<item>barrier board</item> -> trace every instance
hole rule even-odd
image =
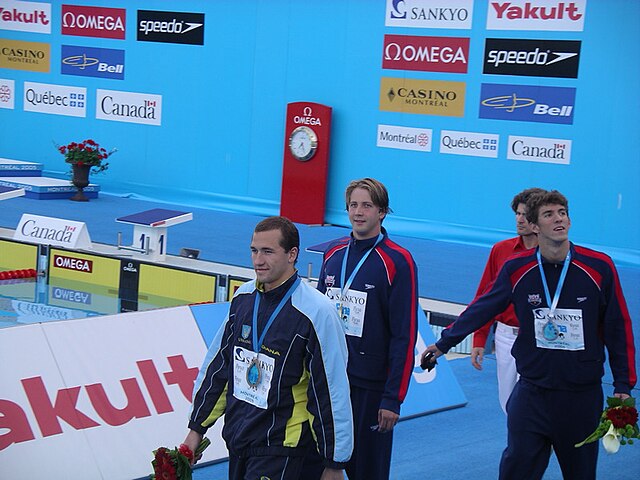
[[[85,480],[99,479],[126,480],[143,477],[151,473],[152,450],[160,446],[175,447],[185,438],[193,384],[207,349],[188,306],[168,309],[22,326],[0,329],[0,347],[5,368],[0,369],[0,478],[58,478]],[[214,443],[205,453],[204,462],[226,457],[227,453],[220,436],[220,424],[206,434]]]

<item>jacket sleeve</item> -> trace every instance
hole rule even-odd
[[[417,266],[407,250],[401,252],[405,257],[403,262],[398,264],[398,270],[392,282],[388,308],[390,337],[388,358],[389,370],[381,402],[380,408],[392,411],[399,414],[401,405],[406,396],[415,362],[415,346],[418,328],[417,319],[419,305],[418,298]]]
[[[508,269],[503,266],[496,280],[484,294],[474,299],[451,326],[443,331],[440,340],[436,342],[436,346],[441,352],[446,353],[453,347],[462,341],[468,335],[492,320],[497,315],[504,311],[511,302],[512,290],[509,276]]]
[[[311,416],[311,422],[320,455],[324,458],[325,467],[344,469],[351,456],[353,448],[353,419],[350,398],[350,391],[346,368],[348,355],[345,337],[337,312],[327,298],[318,293],[314,302],[319,305],[309,315],[313,327],[307,346],[306,366],[310,376],[308,391],[307,409]],[[309,308],[308,302],[305,308]]]
[[[204,434],[208,428],[214,424],[218,418],[224,414],[226,407],[226,397],[228,377],[228,366],[231,359],[231,354],[233,334],[233,325],[228,316],[217,333],[208,351],[203,364],[196,379],[194,387],[193,401],[188,424],[189,428],[199,433]]]
[[[616,269],[613,262],[609,260],[610,276],[604,291],[606,305],[604,313],[603,326],[603,335],[609,358],[609,362],[613,377],[614,392],[630,394],[637,381],[637,375],[635,365],[635,350],[631,319],[628,310]]]
[[[476,292],[476,298],[484,293],[498,274],[495,264],[496,247],[494,246],[491,251]],[[489,322],[484,325],[474,332],[472,344],[473,347],[485,347],[490,330],[494,322]]]

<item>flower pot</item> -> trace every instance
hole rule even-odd
[[[87,165],[83,165],[74,164],[72,167],[72,183],[78,190],[76,194],[69,199],[75,201],[86,202],[90,200],[83,194],[83,189],[88,186],[89,182],[89,175],[91,166]]]

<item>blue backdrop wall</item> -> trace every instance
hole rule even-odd
[[[0,157],[42,162],[48,175],[64,175],[68,167],[53,146],[91,137],[107,148],[117,147],[107,174],[91,177],[106,192],[263,215],[279,213],[286,104],[297,101],[317,102],[333,107],[326,222],[347,226],[342,192],[350,179],[375,176],[389,187],[394,213],[384,223],[396,234],[484,244],[506,237],[512,230],[513,218],[508,205],[514,193],[531,186],[560,189],[570,199],[574,241],[600,247],[617,257],[640,264],[640,134],[640,61],[640,2],[625,0],[528,1],[492,2],[485,0],[316,0],[160,1],[21,2],[2,0],[0,86],[6,94],[0,109]],[[45,112],[33,97],[33,84],[36,91],[59,91],[60,86],[86,88],[85,116]],[[123,117],[98,118],[105,90],[140,94],[119,93],[122,104],[155,101],[155,124],[134,123]],[[565,158],[544,158],[543,149],[525,159],[513,159],[517,137],[530,137],[547,146],[559,144]],[[470,149],[453,155],[442,143],[447,131],[462,132],[457,138],[496,140],[480,157]],[[433,42],[420,62],[395,63],[389,43]],[[538,51],[548,56],[512,58],[486,71],[489,51],[523,51],[535,44],[513,40],[539,40]],[[420,89],[451,93],[431,110],[420,105]],[[85,60],[102,55],[114,69],[110,79]],[[463,45],[454,60],[432,45],[453,40]],[[29,59],[16,50],[40,51],[49,46],[48,57]],[[385,130],[421,140],[412,145],[385,135]],[[571,63],[575,73],[550,74],[553,68]],[[32,22],[14,12],[36,12]],[[578,41],[579,53],[567,54]],[[170,35],[171,28],[191,31]],[[95,55],[78,55],[78,47]],[[180,17],[176,12],[202,15]],[[385,51],[392,56],[383,63]]]

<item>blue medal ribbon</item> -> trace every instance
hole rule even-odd
[[[262,294],[258,290],[256,293],[252,322],[253,328],[253,334],[252,338],[253,342],[253,347],[256,354],[259,353],[259,349],[263,342],[267,332],[272,325],[275,319],[301,282],[300,276],[298,277],[283,297],[271,315],[266,324],[259,338],[257,334],[258,328],[258,313],[260,302],[260,298]]]
[[[346,276],[347,261],[349,253],[351,242],[349,242],[343,259],[341,271],[340,284],[342,285],[341,289],[340,302],[342,308],[342,299],[344,298],[344,294],[348,291],[357,273],[362,266],[369,255],[385,237],[380,232],[373,246],[365,253],[356,266],[345,283],[344,280]],[[342,312],[340,312],[341,318],[342,316]]]
[[[246,375],[247,382],[252,388],[256,388],[262,382],[262,373],[258,359],[261,346],[269,329],[284,306],[291,297],[302,280],[298,277],[283,297],[269,318],[259,338],[257,334],[258,328],[258,313],[260,302],[260,298],[262,294],[260,291],[256,291],[256,295],[252,320],[253,333],[252,334],[252,340],[254,351],[257,355],[251,362]]]
[[[543,334],[546,340],[552,341],[556,339],[559,334],[557,326],[553,320],[562,289],[565,281],[569,266],[571,262],[571,251],[569,250],[563,264],[563,266],[557,286],[555,291],[553,301],[551,298],[549,289],[542,263],[542,259],[539,248],[538,249],[536,255],[547,304],[549,307],[549,311],[547,316],[548,320],[543,329]]]

